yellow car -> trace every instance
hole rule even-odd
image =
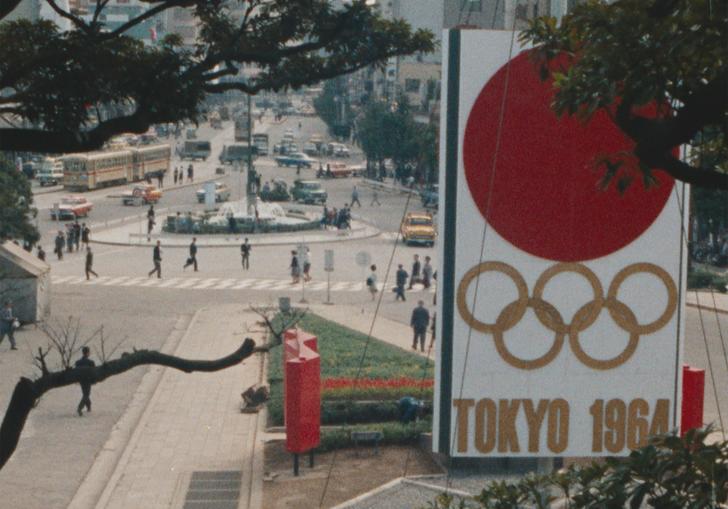
[[[400,231],[402,240],[406,245],[415,244],[420,244],[429,246],[433,246],[436,238],[436,232],[432,215],[426,213],[414,212],[410,212],[405,217],[401,225]]]

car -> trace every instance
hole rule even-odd
[[[318,203],[322,204],[326,202],[328,197],[327,192],[324,190],[319,182],[310,180],[296,180],[291,191],[292,200],[309,204],[314,204]]]
[[[318,149],[316,145],[316,144],[310,142],[303,144],[303,152],[306,154],[310,156],[317,155],[318,153]]]
[[[288,191],[288,187],[286,182],[280,179],[273,179],[272,185],[267,183],[263,185],[259,194],[261,201],[272,202],[285,202],[291,199],[290,193]]]
[[[279,167],[285,166],[287,167],[300,165],[301,167],[311,168],[317,161],[305,154],[300,152],[293,152],[288,154],[275,157],[275,161]]]
[[[147,184],[138,184],[127,190],[122,193],[122,201],[123,205],[139,205],[156,203],[162,198],[162,191],[156,188],[155,186]]]
[[[57,219],[59,220],[68,219],[72,220],[78,217],[87,217],[93,206],[85,197],[79,196],[66,196],[61,199],[60,203],[50,209],[50,213],[51,219]]]
[[[211,150],[211,145],[209,141],[186,141],[183,146],[179,154],[181,160],[195,160],[200,159],[204,161],[210,156]]]
[[[420,196],[423,207],[427,207],[438,208],[439,198],[439,188],[436,184],[427,187],[421,191]]]
[[[341,162],[331,162],[326,165],[325,169],[319,169],[317,173],[317,177],[322,178],[342,178],[349,177],[355,175],[351,168],[345,164]]]
[[[219,203],[220,202],[224,202],[230,200],[231,192],[229,188],[225,183],[219,182],[215,182],[215,201]],[[205,189],[203,188],[197,190],[196,195],[199,203],[205,203]]]
[[[415,244],[420,244],[430,246],[434,245],[436,236],[436,232],[432,215],[428,213],[414,212],[408,212],[401,224],[400,231],[402,240],[406,245]]]

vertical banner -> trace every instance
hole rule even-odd
[[[440,152],[440,283],[438,287],[438,332],[433,450],[456,457],[619,456],[645,444],[649,436],[679,428],[686,246],[687,187],[657,169],[649,186],[643,182],[631,152],[632,144],[602,111],[585,124],[571,117],[558,118],[550,108],[553,98],[552,81],[540,81],[539,69],[511,31],[451,30],[445,32]],[[621,193],[616,182],[603,183],[605,168],[598,162],[607,155],[621,158],[623,174],[632,176],[631,184]]]

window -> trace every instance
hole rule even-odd
[[[405,79],[405,91],[409,93],[419,93],[420,87],[420,80],[418,79]]]
[[[465,0],[462,5],[463,5],[463,12],[482,12],[482,0]]]

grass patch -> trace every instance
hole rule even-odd
[[[356,377],[367,340],[366,335],[309,313],[299,323],[300,328],[317,336],[319,353],[321,357],[321,378]],[[434,366],[433,362],[372,338],[369,342],[359,377],[367,379],[382,379],[408,377],[415,379],[434,378]],[[282,347],[276,347],[269,352],[268,381],[270,388],[270,400],[268,404],[269,425],[283,425]],[[408,395],[418,397],[420,392],[415,392]]]
[[[431,431],[431,422],[428,420],[421,420],[413,423],[405,424],[393,422],[351,426],[345,428],[334,430],[322,430],[320,444],[316,451],[323,452],[338,449],[353,447],[354,443],[351,437],[351,431],[381,431],[383,435],[379,445],[412,445],[417,444],[421,434]]]

